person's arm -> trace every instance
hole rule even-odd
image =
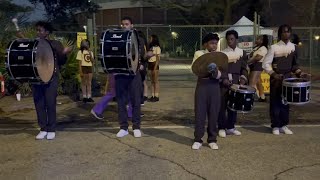
[[[267,52],[267,47],[266,49],[263,45],[263,47],[261,47],[257,50],[256,55],[251,57],[248,61],[248,63],[249,65],[254,63],[257,62],[258,62],[263,59],[266,55],[268,51]]]
[[[243,51],[243,55],[241,59],[241,63],[240,78],[240,84],[244,85],[244,84],[248,83],[248,77],[247,62],[247,55],[245,51]]]
[[[78,62],[79,69],[79,73],[81,77],[83,75],[82,70],[82,62],[83,56],[81,51],[78,51],[77,55],[76,60],[78,60],[79,64]]]
[[[157,67],[158,67],[160,59],[161,49],[162,48],[158,47],[156,49],[156,55],[155,53],[156,60],[154,68],[155,71]]]
[[[295,51],[293,52],[294,54],[292,62],[292,73],[296,74],[299,78],[302,73],[302,71],[299,66],[298,61],[298,54],[297,49],[295,46]]]

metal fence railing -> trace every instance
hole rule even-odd
[[[201,49],[202,40],[203,36],[209,32],[214,32],[223,37],[223,34],[228,28],[237,29],[240,35],[239,40],[239,46],[249,50],[253,43],[254,38],[253,35],[241,36],[241,33],[250,34],[249,32],[241,32],[241,30],[249,31],[253,32],[253,26],[241,26],[219,25],[196,25],[180,26],[168,25],[164,26],[152,25],[145,25],[143,26],[135,26],[136,29],[140,30],[148,37],[153,34],[157,35],[160,40],[162,52],[162,61],[160,65],[168,66],[168,69],[172,70],[171,75],[189,73],[190,75],[190,64],[192,60],[194,52],[199,49]],[[293,34],[297,34],[302,43],[298,46],[300,63],[308,72],[313,73],[320,70],[320,27],[293,27]],[[67,37],[76,40],[76,32],[56,32],[57,35]],[[269,33],[271,42],[276,42],[277,28],[273,27],[271,28],[263,28],[272,30],[272,34]],[[111,28],[115,28],[115,26],[110,26],[106,27],[96,27],[98,41],[101,33],[107,29]],[[226,46],[225,40],[222,38],[220,42],[220,49],[224,49]],[[185,79],[190,79],[190,76],[186,75],[185,76],[181,75],[181,77],[185,77]],[[262,30],[258,28],[258,32]],[[166,74],[162,73],[163,77]],[[163,80],[167,78],[162,78]]]

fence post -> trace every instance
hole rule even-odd
[[[310,26],[310,30],[309,33],[310,31],[309,38],[309,54],[310,52],[309,57],[309,73],[312,73],[311,70],[312,61],[313,57],[313,30]]]
[[[201,25],[200,30],[200,38],[199,45],[199,49],[202,49],[202,38],[203,40],[202,34],[203,28]]]

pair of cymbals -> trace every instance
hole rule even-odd
[[[191,67],[194,74],[201,78],[206,77],[208,77],[210,74],[208,70],[208,65],[214,62],[219,70],[220,71],[224,72],[228,71],[228,59],[227,55],[221,52],[209,52],[211,53],[207,53],[201,56],[197,59],[195,61],[192,65],[192,67]]]

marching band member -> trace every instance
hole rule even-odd
[[[281,131],[281,133],[290,134],[294,134],[287,126],[289,123],[289,105],[282,101],[282,96],[281,98],[282,90],[282,83],[283,79],[290,78],[292,72],[298,77],[304,77],[308,74],[303,73],[299,67],[297,60],[298,55],[294,44],[290,42],[290,39],[292,30],[289,25],[281,25],[278,30],[278,36],[279,42],[271,46],[271,47],[263,62],[263,67],[266,72],[270,75],[270,113],[272,133],[275,135],[279,135]]]
[[[226,36],[228,47],[223,51],[228,57],[228,78],[229,82],[227,81],[223,81],[223,85],[221,87],[221,107],[219,115],[218,125],[219,131],[219,137],[226,137],[226,135],[237,135],[238,137],[242,133],[236,129],[235,130],[235,125],[237,117],[237,112],[232,111],[227,108],[228,94],[228,89],[231,84],[236,84],[245,85],[248,81],[247,76],[248,78],[247,65],[247,56],[244,50],[237,47],[237,43],[238,35],[237,31],[231,30],[226,32]],[[226,112],[227,111],[228,115],[226,118]]]
[[[208,136],[207,142],[208,142],[210,148],[216,150],[218,149],[217,140],[217,122],[219,113],[220,105],[220,90],[219,79],[223,77],[223,74],[227,76],[226,72],[222,72],[217,68],[215,64],[210,64],[208,67],[208,72],[210,72],[210,76],[203,78],[198,78],[197,84],[195,92],[195,121],[194,142],[191,149],[198,150],[202,145],[202,138],[205,132],[205,124],[207,116],[208,118],[208,126],[207,130]],[[195,52],[192,64],[200,58],[203,55],[207,53],[214,52],[217,50],[217,46],[219,41],[219,38],[217,34],[209,33],[204,38],[202,42],[206,50],[200,50]]]

